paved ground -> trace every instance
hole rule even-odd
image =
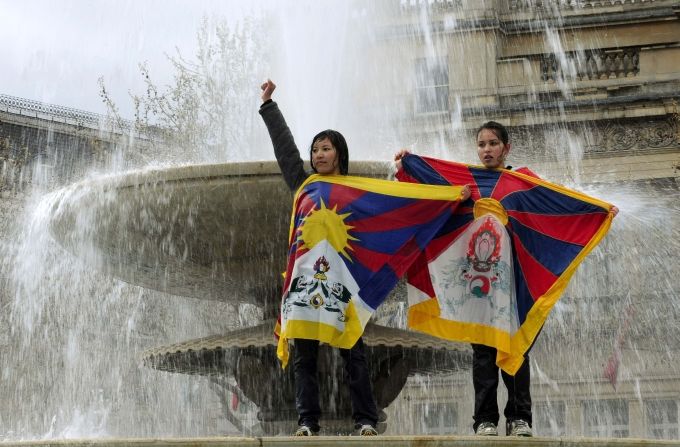
[[[468,436],[380,436],[373,438],[347,437],[334,436],[307,438],[282,437],[242,438],[233,437],[213,438],[151,439],[103,439],[26,441],[18,442],[6,441],[0,442],[0,447],[90,447],[152,447],[161,446],[184,447],[291,447],[295,446],[316,447],[338,447],[342,446],[363,447],[497,447],[539,446],[544,447],[645,447],[668,446],[680,447],[680,441],[667,441],[632,439],[555,438],[483,438]]]

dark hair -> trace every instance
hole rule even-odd
[[[503,144],[507,145],[509,142],[509,134],[506,128],[501,124],[497,122],[493,121],[488,121],[480,126],[477,131],[476,136],[478,137],[480,132],[485,129],[492,131],[502,142]]]
[[[313,137],[310,147],[310,163],[314,172],[317,172],[313,164],[312,152],[314,143],[327,138],[335,148],[338,156],[339,168],[342,175],[348,175],[348,164],[349,160],[348,149],[346,141],[342,134],[334,130],[329,129],[318,133],[317,135]]]

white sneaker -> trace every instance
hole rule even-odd
[[[319,432],[313,432],[311,428],[305,425],[300,425],[296,431],[295,430],[294,436],[298,437],[299,436],[317,436]]]
[[[376,428],[369,424],[365,424],[367,425],[362,425],[359,432],[360,436],[377,436],[378,434]]]
[[[527,421],[521,419],[517,419],[509,422],[506,431],[509,436],[528,437],[533,437],[532,429]]]
[[[474,435],[485,436],[498,436],[498,432],[496,424],[492,422],[483,422],[478,425]]]

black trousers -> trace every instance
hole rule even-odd
[[[499,369],[495,362],[497,353],[496,349],[483,345],[473,344],[473,381],[475,396],[474,424],[472,429],[476,430],[479,424],[483,422],[492,422],[498,426],[499,414],[497,399],[497,391],[499,380]],[[508,392],[508,399],[504,412],[506,420],[522,419],[532,424],[530,385],[530,370],[528,354],[525,354],[523,363],[514,377],[501,371],[501,375]]]
[[[294,354],[294,367],[296,402],[296,408],[299,416],[298,425],[307,425],[314,431],[318,431],[321,412],[319,404],[319,384],[317,371],[319,342],[315,340],[295,339]],[[378,420],[377,409],[373,395],[363,341],[360,337],[356,344],[350,349],[339,349],[344,362],[345,376],[349,383],[352,408],[352,416],[358,428],[365,424],[376,425]]]

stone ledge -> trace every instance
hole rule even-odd
[[[142,359],[157,355],[165,355],[191,351],[255,347],[276,346],[276,341],[273,334],[276,320],[269,320],[256,326],[238,329],[222,335],[216,335],[187,341],[170,345],[152,348],[142,353]],[[445,350],[470,352],[469,345],[462,343],[454,342],[431,336],[425,333],[404,329],[399,329],[371,323],[366,326],[363,336],[366,346],[398,346],[414,348],[428,348],[436,350]]]
[[[505,437],[491,438],[483,438],[471,436],[381,436],[369,438],[337,436],[321,436],[312,438],[278,437],[245,438],[239,437],[132,439],[121,438],[25,441],[4,441],[0,443],[4,447],[63,447],[67,446],[80,447],[149,447],[164,446],[211,447],[215,446],[234,447],[256,447],[295,446],[302,445],[313,447],[342,446],[349,445],[356,447],[368,446],[401,447],[511,447],[530,446],[553,447],[637,447],[678,446],[680,441],[636,439],[588,438],[509,438]]]

